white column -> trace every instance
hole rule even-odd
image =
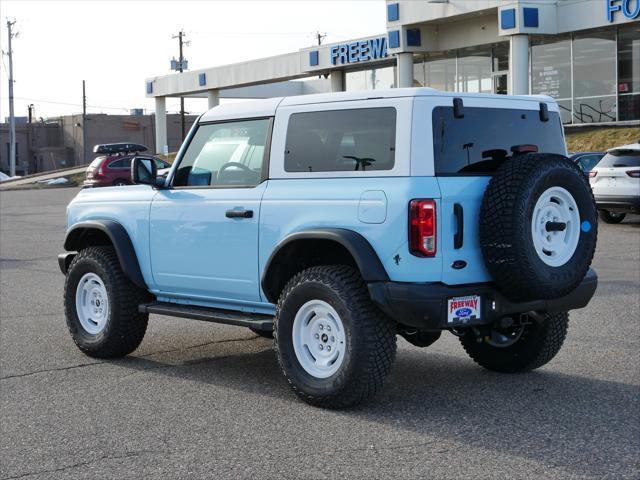
[[[509,73],[510,73],[508,89],[508,94],[513,95],[529,95],[529,37],[525,34],[519,34],[510,36]]]
[[[219,91],[217,90],[208,90],[207,93],[208,104],[208,108],[211,109],[219,105]]]
[[[330,73],[330,78],[331,92],[338,92],[345,91],[345,87],[344,70],[332,70]]]
[[[396,54],[397,68],[397,87],[402,88],[413,87],[413,54],[409,52]]]
[[[156,153],[161,154],[168,150],[167,137],[166,101],[166,97],[155,97],[155,126],[156,148]]]

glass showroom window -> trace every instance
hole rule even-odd
[[[573,115],[575,123],[596,123],[617,121],[616,104],[617,104],[615,79],[616,63],[616,49],[615,32],[612,28],[605,30],[597,30],[574,36],[573,43],[573,61],[574,71],[573,84],[574,92]]]
[[[437,53],[432,53],[426,56],[424,66],[426,86],[434,88],[443,91],[455,91],[456,61],[456,56],[455,52],[439,52]]]
[[[571,41],[569,37],[552,39],[547,37],[543,37],[538,39],[534,38],[531,45],[531,90],[533,94],[547,95],[553,97],[559,104],[563,123],[572,123],[572,100],[571,53]]]
[[[390,67],[373,68],[365,70],[353,71],[346,72],[345,77],[345,88],[347,91],[379,89],[387,89],[395,87],[395,66],[388,66]]]
[[[481,93],[492,93],[492,56],[490,47],[472,47],[458,50],[458,73],[456,91],[462,92]]]
[[[618,109],[620,121],[636,120],[640,120],[640,23],[636,23],[619,27],[618,36]]]

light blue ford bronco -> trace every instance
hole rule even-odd
[[[594,294],[598,280],[590,266],[596,245],[597,223],[593,197],[585,176],[568,160],[558,106],[550,97],[444,93],[424,88],[309,95],[218,106],[202,115],[191,130],[166,178],[158,178],[155,164],[139,157],[132,162],[133,186],[83,189],[68,207],[68,231],[59,264],[66,277],[64,301],[67,324],[73,340],[85,354],[105,359],[133,353],[143,339],[150,313],[245,326],[262,336],[273,337],[279,364],[292,390],[309,404],[336,409],[357,404],[379,391],[393,364],[398,334],[416,346],[429,347],[445,330],[457,336],[470,357],[483,367],[500,372],[523,372],[545,365],[559,351],[567,332],[569,310],[585,307]]]

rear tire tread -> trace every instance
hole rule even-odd
[[[304,401],[315,406],[333,409],[345,408],[359,403],[375,395],[383,386],[386,377],[390,374],[396,353],[396,344],[395,323],[377,308],[371,301],[366,287],[359,272],[350,266],[318,266],[301,271],[286,284],[278,300],[274,322],[274,344],[280,367],[291,389]],[[363,335],[365,348],[359,350],[360,357],[355,360],[357,367],[351,374],[351,378],[340,391],[330,395],[321,397],[308,394],[299,388],[285,370],[278,346],[278,331],[280,314],[285,300],[292,290],[306,282],[322,283],[338,294],[349,307],[350,314],[355,321],[359,333]]]

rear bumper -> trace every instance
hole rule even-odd
[[[616,212],[640,213],[640,196],[621,196],[599,195],[594,195],[597,209],[610,210]]]
[[[393,282],[377,282],[368,284],[371,298],[384,312],[400,324],[424,330],[435,331],[455,327],[490,324],[506,315],[531,312],[548,313],[573,310],[585,307],[593,296],[597,287],[597,273],[590,268],[586,276],[578,287],[568,295],[554,300],[541,300],[519,303],[509,301],[490,283],[451,286],[440,283],[420,284]],[[447,324],[447,299],[454,297],[462,297],[470,295],[481,295],[481,318],[461,324]]]

